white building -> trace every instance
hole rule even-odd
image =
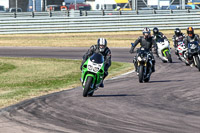
[[[9,0],[0,0],[0,5],[4,6],[5,8],[9,8]]]
[[[160,5],[160,7],[165,6],[169,6],[170,4],[170,0],[148,0],[147,3],[149,6],[154,5]]]

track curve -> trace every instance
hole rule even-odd
[[[0,110],[0,132],[9,133],[76,133],[78,132],[83,133],[103,132],[128,133],[138,132],[143,133],[200,133],[200,86],[199,82],[200,74],[197,69],[186,66],[177,59],[173,53],[173,63],[163,63],[156,57],[156,72],[152,74],[151,78],[149,83],[139,83],[138,78],[134,72],[127,75],[114,79],[105,81],[105,88],[101,88],[94,93],[94,97],[82,98],[82,88],[80,87],[69,90],[56,93],[25,101],[16,105]],[[80,50],[76,48],[39,48],[35,47],[27,48],[20,47],[16,48],[10,47],[4,47],[0,49],[0,56],[37,57],[47,57],[64,58],[79,59],[86,50],[86,47]],[[134,55],[130,55],[128,52],[128,48],[111,48],[113,61],[123,61],[131,62]]]

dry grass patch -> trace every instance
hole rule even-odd
[[[64,46],[71,47],[78,47],[76,46],[83,47],[88,47],[92,45],[92,44],[96,44],[97,39],[101,37],[107,38],[109,47],[130,47],[130,43],[135,41],[138,37],[142,35],[142,31],[132,31],[130,32],[112,32],[84,33],[69,33],[49,34],[25,34],[5,35],[0,35],[0,46],[43,46],[62,47],[66,47]],[[161,30],[168,38],[171,42],[172,45],[172,39],[171,39],[174,33],[174,30]],[[195,30],[195,33],[200,34],[200,30]],[[183,30],[184,33],[186,33],[186,30]]]

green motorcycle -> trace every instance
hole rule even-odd
[[[103,82],[104,72],[104,58],[101,54],[95,53],[90,57],[89,57],[85,63],[84,63],[82,67],[82,71],[81,80],[83,88],[83,97],[92,96],[95,90],[98,89],[99,85]]]

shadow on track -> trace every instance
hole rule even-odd
[[[132,95],[122,94],[119,94],[115,95],[95,95],[91,97],[119,97],[132,96],[139,96],[137,95]]]
[[[170,64],[182,63],[181,61],[174,61]]]
[[[148,83],[153,83],[166,82],[181,82],[185,80],[161,80],[159,81],[151,81]]]

